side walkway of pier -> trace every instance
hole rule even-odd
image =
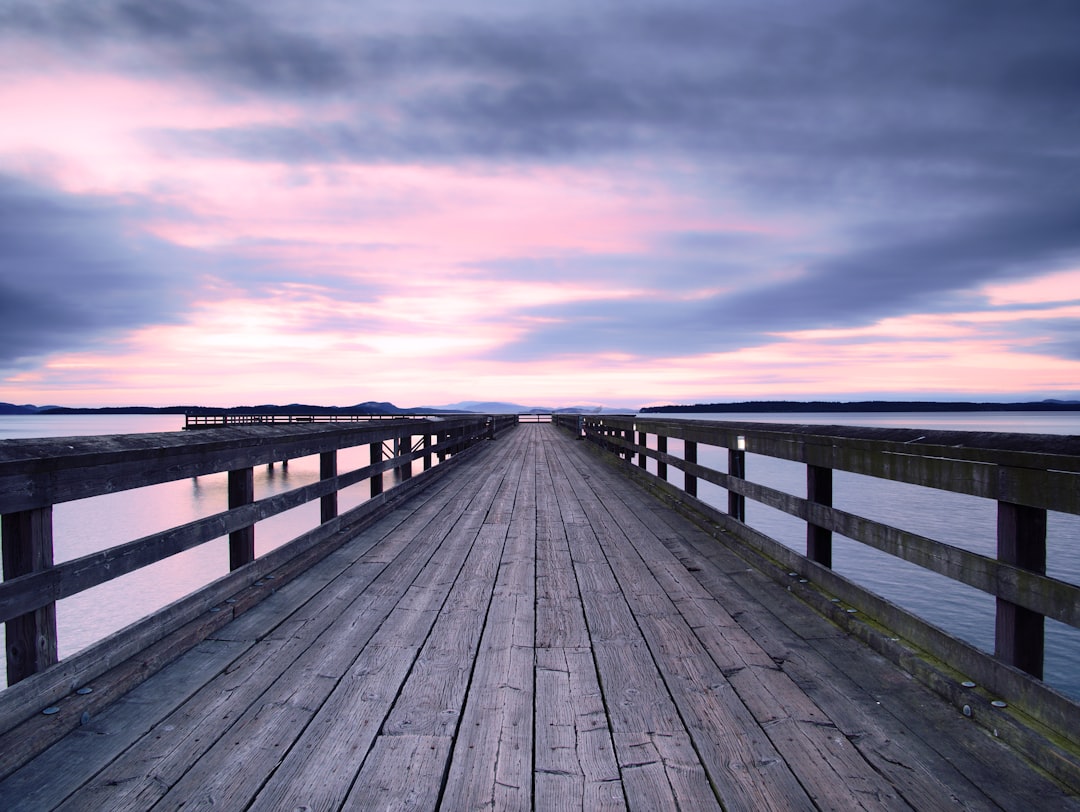
[[[0,809],[483,809],[919,809],[1078,809],[1080,802],[984,730],[820,616],[714,539],[599,461],[569,435],[545,423],[513,428],[420,496],[413,498],[0,782]]]

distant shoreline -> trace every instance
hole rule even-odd
[[[86,415],[90,414],[117,415],[159,415],[273,414],[300,415],[357,414],[387,415],[394,414],[407,415],[411,413],[436,413],[440,410],[422,409],[400,409],[392,404],[371,402],[347,407],[332,407],[301,404],[223,407],[185,406],[153,407],[141,406],[97,407],[21,406],[0,402],[0,415]]]
[[[756,401],[654,406],[639,408],[639,413],[874,413],[1049,412],[1080,412],[1080,401],[1049,400],[1015,403],[983,402],[889,401]],[[320,406],[300,404],[223,407],[185,406],[153,407],[142,406],[84,407],[36,406],[0,403],[0,415],[132,415],[284,414],[301,415],[349,414],[396,415],[466,413],[462,411],[423,407],[401,408],[387,402],[369,402],[346,407]],[[568,409],[545,410],[552,412],[562,412]]]
[[[987,412],[1051,412],[1080,411],[1080,401],[1048,401],[1017,403],[972,402],[888,401],[867,401],[845,402],[815,401],[806,402],[792,401],[750,401],[746,402],[656,406],[641,408],[642,413],[876,413]]]

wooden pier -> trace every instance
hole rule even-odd
[[[457,446],[430,486],[411,488],[384,505],[308,561],[243,562],[198,609],[134,652],[117,643],[108,658],[47,666],[0,694],[0,809],[279,809],[791,810],[796,809],[1080,809],[1070,769],[1035,765],[995,734],[991,703],[972,689],[968,713],[813,609],[760,561],[646,492],[569,431],[544,423],[499,428],[496,440]],[[1059,759],[1075,758],[1075,749],[1057,732]],[[1011,709],[1001,712],[1002,726],[1019,724]],[[58,711],[43,716],[34,694]],[[391,470],[394,460],[373,463],[379,471]],[[330,486],[307,497],[326,499]]]

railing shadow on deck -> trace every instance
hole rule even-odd
[[[896,663],[1045,768],[1075,785],[1080,771],[1080,704],[1043,683],[1044,617],[1080,628],[1080,586],[1046,575],[1047,511],[1080,515],[1080,437],[929,431],[839,426],[809,426],[621,416],[554,415],[553,423],[583,439],[627,473],[771,574],[807,602]],[[996,601],[995,650],[992,656],[833,571],[833,533],[991,594]],[[996,558],[980,554],[833,507],[833,471],[846,472],[993,500],[997,508]],[[790,515],[805,523],[806,551],[804,555],[746,523],[747,498]],[[747,452],[805,465],[806,496],[789,493],[748,479]],[[727,491],[726,512],[698,497],[699,480]],[[699,464],[699,445],[727,455],[726,472]],[[682,488],[669,481],[672,469],[682,472]],[[668,452],[669,439],[682,446],[681,457]]]
[[[7,735],[25,719],[71,695],[88,682],[137,656],[137,662],[111,682],[109,689],[84,698],[83,707],[56,714],[49,736],[55,739],[77,725],[91,703],[96,709],[139,682],[268,594],[264,578],[290,578],[348,539],[351,530],[382,515],[397,501],[454,467],[451,463],[518,422],[517,415],[471,415],[309,425],[242,425],[192,432],[0,441],[0,504],[4,581],[0,585],[0,620],[5,622],[9,688],[0,692],[0,737]],[[221,472],[228,472],[228,508],[222,512],[72,560],[54,564],[52,521],[54,504]],[[231,572],[63,661],[57,661],[56,601],[228,535]],[[320,505],[319,526],[256,558],[253,533],[258,522],[317,499]],[[255,501],[252,468],[319,454],[319,479],[313,483]],[[371,497],[349,511],[338,514],[338,492],[369,480]],[[371,463],[339,474],[338,451],[368,445]],[[413,476],[413,460],[423,460],[423,471]],[[4,757],[0,772],[9,772],[15,763]],[[26,749],[43,749],[49,741],[38,741]],[[384,474],[394,477],[385,487]]]

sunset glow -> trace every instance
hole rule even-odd
[[[109,0],[89,6],[64,1],[7,3],[0,13],[0,313],[0,401],[74,406],[289,403],[348,405],[376,399],[410,407],[487,399],[553,407],[586,403],[616,407],[755,399],[1080,399],[1080,185],[1075,179],[1079,120],[1053,112],[1075,108],[1080,91],[1061,78],[1072,63],[1080,11],[1041,5],[973,18],[929,0],[877,8],[835,0],[819,4],[780,3],[782,15],[739,3],[670,2],[639,5],[518,4],[495,13],[477,2],[423,14],[380,3],[347,18],[336,3],[166,4],[150,16]],[[890,30],[889,50],[869,46],[880,30]],[[949,37],[959,24],[969,34],[961,44]]]

